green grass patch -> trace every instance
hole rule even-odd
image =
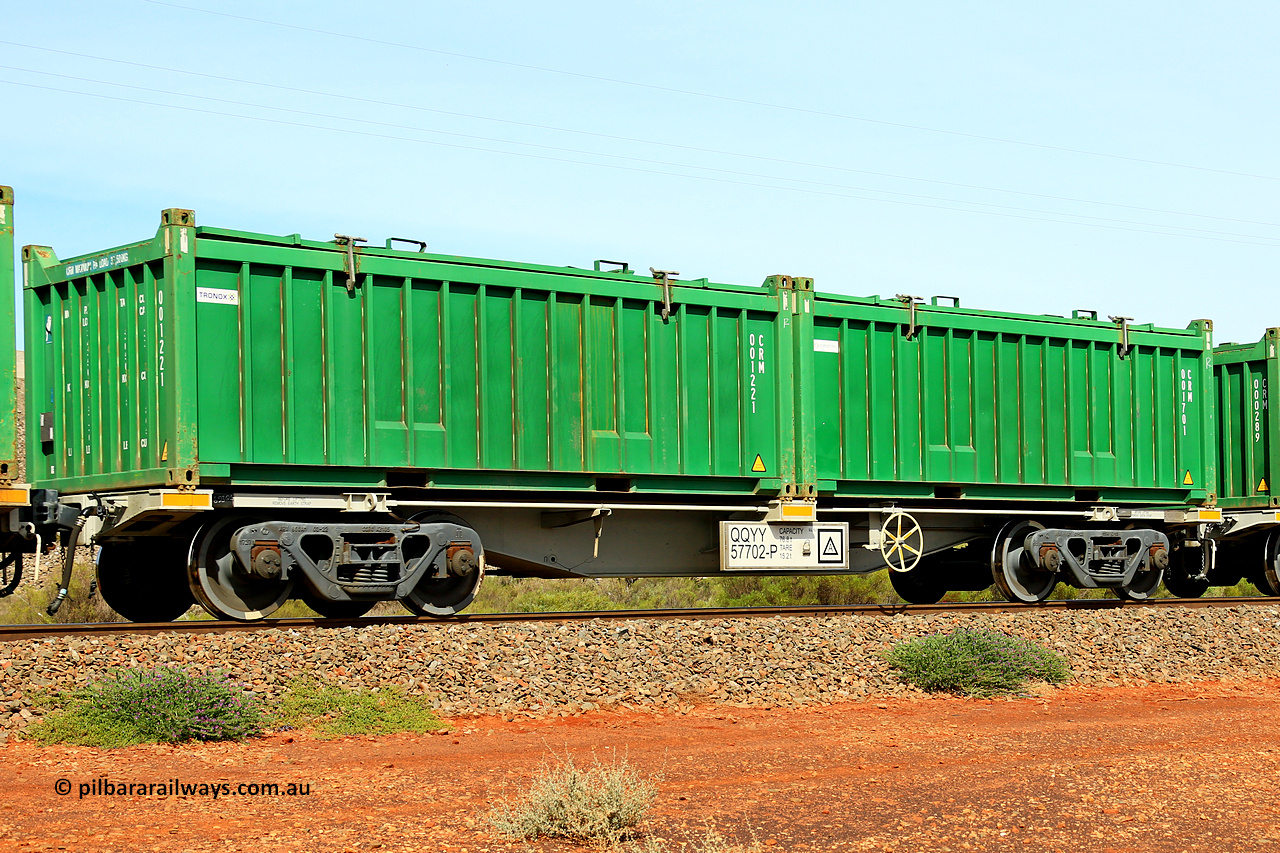
[[[412,732],[424,733],[447,728],[424,699],[408,696],[398,687],[386,687],[377,691],[351,690],[310,680],[294,681],[283,698],[278,716],[281,723],[311,730],[324,737]]]
[[[607,765],[597,760],[588,768],[579,768],[570,755],[553,763],[545,763],[534,779],[527,793],[513,802],[500,801],[488,815],[488,822],[501,833],[512,839],[561,838],[614,846],[626,838],[652,805],[657,795],[656,782],[643,776],[625,761],[617,759]]]
[[[900,643],[885,653],[885,658],[905,680],[928,692],[948,692],[960,695],[979,696],[1007,695],[1022,690],[1028,682],[1062,683],[1070,678],[1070,671],[1064,659],[1052,651],[1027,640],[990,630],[958,628],[947,634],[936,634]]]
[[[29,729],[25,736],[44,744],[61,743],[108,748],[147,743],[176,743],[190,741],[240,740],[261,733],[264,718],[254,696],[218,672],[192,675],[174,668],[159,668],[149,671],[135,670],[119,671],[83,689],[58,697],[61,706]]]
[[[56,596],[61,577],[62,563],[49,556],[44,557],[39,584],[34,581],[34,557],[28,554],[25,558],[24,578],[13,595],[0,600],[0,624],[51,624],[109,622],[120,622],[124,619],[110,609],[96,592],[95,572],[91,562],[77,561],[68,595],[54,616],[48,616],[46,608]]]

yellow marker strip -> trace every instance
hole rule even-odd
[[[785,517],[808,518],[812,518],[814,514],[812,506],[804,505],[801,506],[787,505],[782,507],[782,515]]]
[[[1198,511],[1198,518],[1202,521],[1218,521],[1222,520],[1222,511],[1219,509],[1202,509]]]
[[[194,493],[164,492],[161,496],[161,503],[162,507],[179,508],[199,508],[212,509],[212,495],[207,493]]]
[[[0,490],[0,505],[27,505],[30,501],[29,489],[23,488],[6,488]]]

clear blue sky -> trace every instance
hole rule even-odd
[[[0,76],[6,119],[0,150],[0,182],[15,187],[19,242],[52,245],[63,258],[149,236],[163,207],[193,207],[200,224],[329,239],[334,232],[426,239],[433,251],[578,266],[605,257],[748,285],[778,273],[814,276],[818,289],[861,295],[951,294],[976,307],[1051,314],[1086,308],[1179,328],[1201,316],[1215,319],[1217,341],[1255,339],[1280,320],[1276,287],[1280,265],[1280,5],[1260,2],[894,3],[428,3],[249,0],[44,0],[6,8]]]

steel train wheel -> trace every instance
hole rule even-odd
[[[1043,525],[1033,521],[1017,521],[1006,523],[996,537],[991,556],[991,571],[996,586],[1009,602],[1036,603],[1046,600],[1057,584],[1057,574],[1039,569],[1030,562],[1029,555],[1024,559],[1024,540],[1034,530],[1043,529]]]
[[[1163,579],[1164,570],[1155,567],[1136,572],[1128,586],[1115,588],[1114,591],[1117,597],[1123,600],[1141,601],[1146,600],[1157,591]],[[1125,529],[1138,529],[1139,525],[1131,524]],[[1148,566],[1151,560],[1148,554]]]
[[[101,546],[96,563],[98,590],[109,607],[127,620],[134,622],[167,622],[178,618],[196,603],[186,579],[184,568],[184,547],[180,540],[144,538],[128,542],[107,542]]]
[[[232,551],[232,537],[239,528],[255,523],[255,519],[241,516],[222,516],[207,523],[197,531],[190,545],[188,569],[188,583],[196,601],[214,617],[243,621],[253,621],[266,617],[292,597],[294,584],[291,580],[263,577],[250,571],[241,564]]]
[[[425,616],[446,617],[455,615],[463,610],[473,601],[483,579],[484,571],[483,560],[479,560],[475,571],[466,575],[441,578],[424,577],[409,595],[400,601],[413,614]]]
[[[1258,570],[1251,574],[1250,579],[1263,595],[1274,596],[1280,596],[1280,530],[1272,530],[1267,536],[1264,544],[1262,565]]]
[[[1137,572],[1128,587],[1117,587],[1114,591],[1120,599],[1139,601],[1148,599],[1159,587],[1163,578],[1163,570],[1155,569]]]
[[[1166,589],[1173,595],[1180,598],[1199,598],[1209,589],[1210,582],[1207,576],[1208,566],[1204,564],[1210,557],[1210,547],[1188,548],[1179,543],[1171,552],[1169,568],[1165,572],[1163,580]],[[1193,572],[1203,576],[1192,578]]]
[[[453,616],[465,609],[474,599],[483,580],[485,567],[482,554],[477,557],[474,570],[462,575],[449,575],[443,578],[423,577],[411,593],[400,601],[404,607],[416,615],[441,617]],[[470,528],[462,519],[447,513],[431,511],[416,515],[410,520],[423,523],[448,522]]]
[[[945,585],[938,576],[938,572],[924,566],[919,566],[908,572],[890,571],[889,578],[895,593],[906,602],[913,604],[933,604],[939,602],[947,592]]]

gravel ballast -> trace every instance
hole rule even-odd
[[[195,672],[221,668],[271,704],[296,678],[309,677],[348,688],[375,689],[391,684],[429,698],[442,715],[555,715],[609,708],[679,710],[706,703],[745,707],[789,707],[919,693],[900,681],[881,656],[895,642],[961,627],[993,629],[1041,643],[1066,657],[1077,685],[1107,686],[1211,680],[1249,681],[1280,677],[1280,606],[1244,606],[1233,608],[1129,608],[1101,611],[895,616],[785,617],[704,621],[649,620],[448,625],[373,625],[361,628],[63,638],[0,643],[0,697],[4,702],[2,738],[26,726],[38,716],[31,702],[40,692],[82,685],[121,667],[178,666]]]

